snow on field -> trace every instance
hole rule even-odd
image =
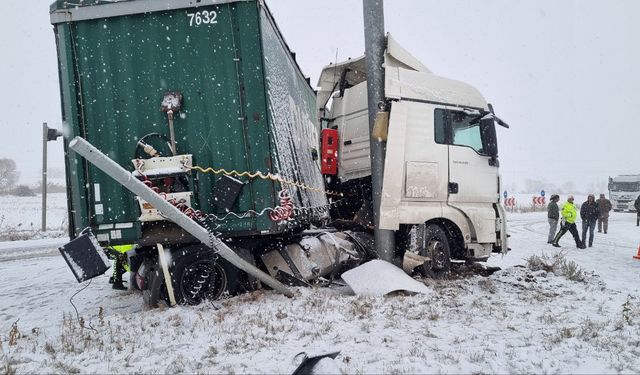
[[[66,193],[52,193],[47,195],[47,233],[41,233],[42,207],[41,195],[34,197],[0,196],[0,240],[16,240],[36,238],[47,238],[65,236],[67,231],[68,223]]]
[[[147,309],[139,293],[110,290],[106,275],[93,280],[90,284],[78,285],[61,257],[53,251],[36,257],[13,259],[0,257],[0,344],[1,352],[0,367],[23,373],[62,372],[101,373],[290,373],[295,367],[294,356],[303,351],[311,354],[341,351],[335,362],[343,373],[640,373],[640,261],[633,259],[640,241],[640,233],[633,214],[613,213],[608,235],[596,234],[594,247],[578,251],[567,234],[562,240],[562,250],[546,245],[546,213],[536,212],[509,215],[512,252],[505,256],[494,256],[489,263],[504,268],[489,277],[474,276],[446,281],[423,280],[433,293],[424,295],[377,298],[348,295],[341,289],[296,289],[296,296],[290,299],[270,291],[259,291],[196,307]],[[564,253],[564,267],[556,266],[556,273],[530,269],[526,260],[532,255],[552,257]],[[69,298],[83,286],[87,288],[73,298],[84,325],[79,324]],[[40,251],[44,244],[27,242],[22,249]],[[4,252],[12,247],[3,243]]]

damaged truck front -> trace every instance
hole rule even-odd
[[[322,124],[323,162],[328,188],[359,198],[350,202],[369,201],[371,174],[369,144],[370,135],[387,141],[380,214],[380,228],[396,231],[397,254],[413,247],[419,254],[430,259],[429,271],[436,274],[448,272],[452,260],[485,260],[494,252],[508,251],[505,214],[500,202],[500,184],[497,142],[495,124],[509,127],[493,113],[493,109],[476,89],[467,84],[435,75],[405,50],[389,34],[384,63],[385,87],[385,103],[379,103],[380,111],[371,135],[367,115],[367,91],[365,61],[363,57],[325,67],[319,79],[318,112]],[[336,213],[348,216],[363,209],[355,204]]]

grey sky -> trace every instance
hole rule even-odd
[[[640,102],[640,39],[640,27],[636,19],[640,11],[640,2],[633,0],[594,1],[430,0],[386,0],[385,5],[385,29],[436,74],[467,82],[477,87],[512,129],[499,129],[502,175],[506,185],[516,182],[520,187],[525,178],[543,179],[558,184],[571,180],[580,188],[594,181],[605,181],[607,176],[623,173],[640,173],[640,127],[633,112]],[[22,174],[22,181],[31,183],[38,179],[41,160],[41,123],[45,121],[60,127],[60,111],[54,37],[48,16],[49,0],[9,1],[4,2],[6,14],[13,15],[0,24],[0,45],[4,58],[0,60],[0,101],[4,113],[0,117],[0,156],[16,159]],[[335,60],[336,48],[339,60],[360,55],[364,52],[361,0],[326,0],[320,1],[272,0],[267,2],[303,70],[316,83],[321,67]],[[62,148],[59,143],[50,145],[50,167],[62,167]]]

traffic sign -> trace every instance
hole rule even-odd
[[[541,190],[540,194],[543,198],[545,195],[545,191],[543,190]]]
[[[506,189],[503,193],[503,197],[506,199],[508,195]]]

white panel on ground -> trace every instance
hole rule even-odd
[[[431,293],[430,289],[422,283],[410,277],[401,269],[385,261],[375,259],[363,264],[342,274],[342,279],[349,285],[356,295],[379,296],[383,296],[392,292],[401,291],[416,293]]]

